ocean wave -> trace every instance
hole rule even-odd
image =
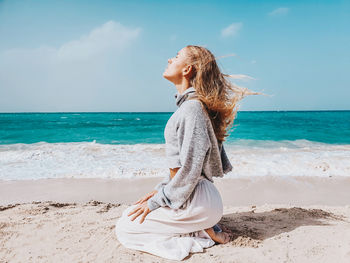
[[[122,178],[138,176],[165,176],[169,170],[166,166],[164,144],[102,144],[94,142],[52,143],[42,142],[31,144],[16,144],[0,145],[0,179],[6,180],[21,179],[64,178]],[[319,176],[323,177],[336,176],[350,176],[350,145],[338,145],[313,142],[307,140],[283,141],[238,140],[230,143],[224,143],[227,154],[233,167],[232,171],[224,176],[229,177],[263,176],[267,175],[278,176]]]

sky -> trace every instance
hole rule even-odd
[[[168,58],[174,57],[179,50],[189,44],[204,46],[214,54],[223,73],[230,74],[243,74],[253,78],[235,81],[239,85],[267,95],[254,95],[244,98],[239,105],[240,111],[307,110],[350,110],[350,1],[151,1],[60,1],[38,0],[34,1],[0,0],[0,112],[172,112],[177,109],[174,96],[177,91],[174,85],[162,77]]]

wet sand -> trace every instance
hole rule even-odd
[[[346,205],[350,204],[350,177],[286,177],[265,176],[261,177],[231,178],[214,178],[214,182],[216,186],[221,193],[224,205],[238,205],[284,204],[303,205]],[[156,184],[163,179],[160,177],[133,177],[135,178],[103,179],[75,179],[71,178],[63,179],[14,180],[5,181],[0,179],[0,205],[38,201],[73,202],[87,202],[91,200],[129,204],[135,201],[141,196],[152,190]]]

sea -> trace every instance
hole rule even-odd
[[[52,178],[112,178],[164,176],[169,172],[165,159],[164,127],[173,112],[68,112],[61,113],[0,113],[0,180],[14,180]],[[297,176],[316,176],[321,177],[350,176],[350,111],[239,111],[226,140],[224,146],[233,168],[225,177],[280,176],[286,177]]]

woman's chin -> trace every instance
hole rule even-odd
[[[173,83],[175,83],[173,82],[177,79],[176,78],[173,74],[169,74],[166,69],[163,73],[163,78],[164,78],[169,81]]]
[[[170,80],[170,76],[166,74],[166,72],[163,73],[163,78],[166,78],[164,79]]]

